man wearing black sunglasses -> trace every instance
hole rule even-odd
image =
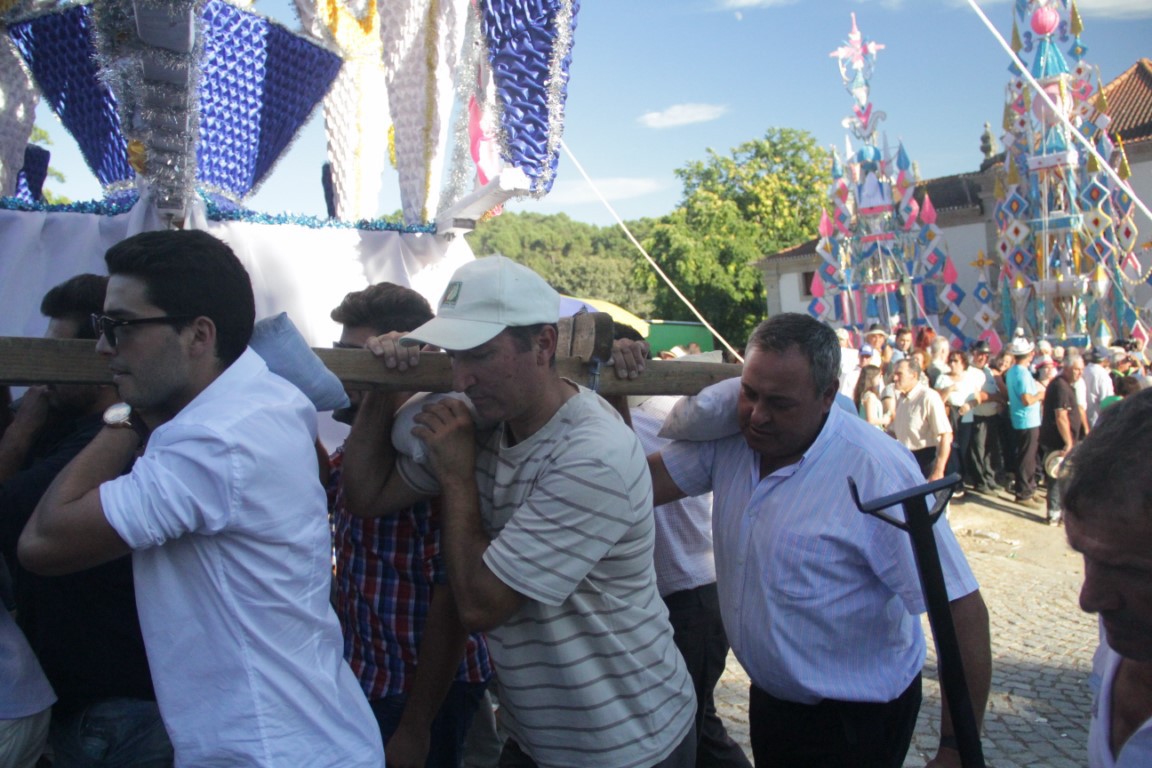
[[[315,409],[299,389],[272,373],[248,344],[254,322],[254,300],[249,275],[229,247],[202,231],[140,233],[112,247],[105,256],[110,275],[103,315],[93,321],[122,402],[105,411],[103,431],[56,477],[19,540],[19,557],[28,569],[45,574],[68,573],[132,552],[138,609],[158,702],[180,765],[327,766],[381,767],[382,743],[368,704],[343,659],[340,628],[329,605],[330,551],[325,495],[317,475]],[[117,478],[121,467],[144,444],[144,451],[129,474]]]
[[[172,749],[157,706],[135,604],[131,559],[128,555],[65,576],[42,577],[19,568],[16,557],[17,538],[57,473],[91,441],[102,428],[101,413],[119,399],[114,387],[82,384],[51,384],[30,387],[21,399],[12,425],[0,435],[0,550],[15,580],[15,602],[20,624],[57,696],[48,742],[59,765],[87,764],[83,755],[98,744],[108,764],[161,768],[172,765]],[[48,319],[46,339],[96,339],[87,318],[103,307],[108,277],[81,273],[54,287],[44,295],[39,311]],[[128,470],[131,456],[121,470]]]

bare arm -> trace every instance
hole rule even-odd
[[[430,747],[431,726],[450,689],[465,651],[468,633],[460,621],[455,600],[449,584],[439,584],[434,587],[419,650],[418,662],[411,689],[398,726],[386,746],[387,765],[397,768],[424,768]]]
[[[380,392],[367,392],[363,397],[346,443],[342,467],[342,479],[345,507],[350,514],[363,518],[377,517],[395,513],[412,505],[424,497],[407,484],[396,469],[396,454],[391,437],[393,418],[398,398],[391,394]]]
[[[363,397],[345,445],[342,479],[346,509],[353,515],[364,518],[377,517],[398,512],[425,497],[410,487],[396,470],[396,452],[390,439],[395,411],[406,399],[399,393],[366,392]],[[369,338],[364,346],[385,364],[387,368],[405,371],[419,364],[420,350],[417,346],[403,347],[398,343],[402,333],[394,332]]]
[[[19,540],[18,553],[21,563],[31,571],[44,575],[61,575],[92,567],[129,553],[130,549],[105,518],[99,494],[99,484],[118,477],[138,449],[139,438],[135,430],[104,428],[57,476],[34,511]]]
[[[1074,445],[1074,440],[1072,436],[1070,424],[1070,409],[1065,409],[1061,408],[1054,411],[1056,427],[1061,438],[1064,444],[1063,453],[1069,451]]]
[[[977,729],[981,727],[990,689],[991,671],[991,655],[988,611],[979,590],[950,602],[952,615],[960,648],[966,683],[974,712]],[[940,728],[942,744],[930,766],[961,766],[959,753],[953,746],[945,746],[955,743],[955,734],[947,697],[942,695],[941,721]]]
[[[952,436],[952,432],[946,432],[938,435],[938,442],[936,448],[936,453],[933,467],[931,473],[926,479],[930,481],[941,479],[944,475],[947,464],[951,452]]]
[[[687,496],[674,482],[667,469],[660,453],[653,453],[647,457],[654,493],[654,506],[659,506],[682,499]]]
[[[471,631],[486,631],[502,624],[526,602],[527,598],[500,580],[483,561],[483,555],[492,542],[481,522],[479,491],[475,478],[475,443],[472,417],[463,401],[446,399],[426,406],[416,420],[419,426],[413,432],[427,443],[433,468],[441,485],[442,525],[442,552],[463,625]]]

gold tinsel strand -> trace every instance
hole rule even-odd
[[[1019,185],[1020,179],[1016,162],[1010,156],[1005,159],[1008,163],[1008,169],[1007,184],[1011,186]]]
[[[358,18],[335,0],[327,0],[324,8],[326,25],[335,40],[343,47],[347,49],[348,37],[355,39],[362,36],[379,36],[377,6],[375,2],[369,2],[363,19]],[[351,25],[359,29],[359,36],[353,28],[350,35],[345,30]]]
[[[388,150],[388,155],[389,161],[393,169],[398,169],[398,164],[396,150],[395,124],[393,122],[389,127],[387,132]]]
[[[1117,135],[1116,139],[1120,157],[1117,169],[1117,173],[1121,180],[1126,181],[1131,177],[1131,171],[1130,167],[1124,146],[1123,140]]]
[[[127,143],[127,155],[130,166],[135,170],[138,175],[143,176],[147,175],[147,148],[141,140],[137,139],[133,139]]]
[[[1071,34],[1075,37],[1079,37],[1083,30],[1083,23],[1075,0],[1072,0],[1069,16],[1070,16],[1070,28]]]

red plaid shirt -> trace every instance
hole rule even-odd
[[[328,490],[334,530],[336,569],[335,607],[344,634],[344,654],[370,701],[408,692],[417,663],[420,643],[434,584],[446,584],[446,574],[440,552],[440,526],[432,504],[421,502],[395,515],[372,519],[356,518],[344,509],[341,467],[344,453],[342,447],[331,458],[331,473]],[[465,653],[455,680],[476,683],[487,681],[493,672],[483,634],[473,634],[468,637]]]

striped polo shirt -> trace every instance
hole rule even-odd
[[[661,761],[680,743],[694,723],[695,699],[690,677],[675,645],[664,602],[659,598],[653,565],[654,528],[651,484],[644,454],[634,434],[603,399],[583,387],[536,434],[509,447],[502,426],[478,439],[477,477],[484,523],[493,540],[483,559],[496,576],[529,600],[503,625],[488,633],[489,649],[496,666],[506,726],[514,739],[542,766],[595,766],[618,768],[649,766]],[[438,490],[427,470],[401,456],[400,471],[412,487],[431,494]]]

